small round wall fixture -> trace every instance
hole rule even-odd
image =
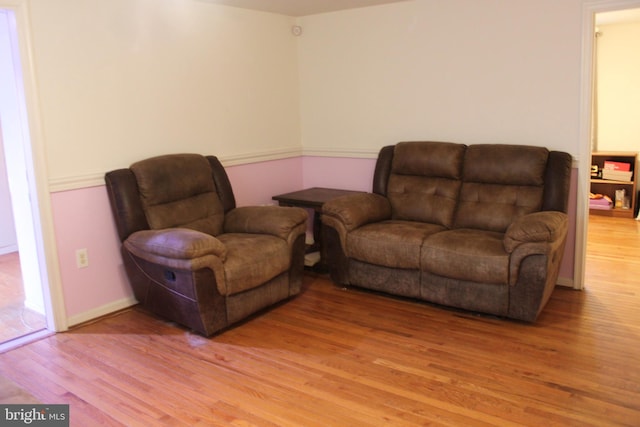
[[[291,31],[294,36],[300,36],[302,33],[302,27],[297,25],[293,25],[295,26],[292,26]]]

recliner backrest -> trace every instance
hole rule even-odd
[[[174,154],[151,158],[134,163],[130,167],[136,179],[144,212],[148,223],[151,229],[159,229],[177,227],[182,227],[197,230],[214,236],[221,233],[224,219],[224,210],[213,181],[211,167],[207,159],[203,156],[195,154]]]
[[[395,146],[390,166],[390,172],[386,189],[386,195],[391,203],[393,219],[428,222],[448,227],[452,225],[461,182],[463,160],[466,148],[464,144],[422,141],[401,142]]]
[[[468,146],[454,143],[415,141],[386,146],[380,150],[375,168],[372,192],[388,198],[391,202],[393,218],[437,223],[450,228],[472,228],[504,232],[514,219],[525,214],[542,210],[553,210],[567,213],[571,173],[571,157],[568,153],[548,150],[543,147],[520,145],[480,144]]]
[[[542,210],[545,181],[545,174],[550,151],[543,147],[491,144],[469,145],[465,156],[459,204],[456,213],[455,228],[470,228],[501,232],[505,232],[508,227],[517,217]]]
[[[140,195],[140,190],[136,176],[130,168],[124,168],[107,172],[104,177],[110,204],[116,224],[120,241],[125,241],[129,236],[137,231],[150,229]],[[211,178],[215,184],[216,191],[221,202],[225,214],[236,207],[236,201],[226,172],[217,157],[208,155],[205,159],[209,162]],[[171,157],[162,161],[171,165]]]

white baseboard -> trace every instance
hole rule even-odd
[[[38,331],[19,337],[15,339],[0,343],[0,354],[9,351],[38,340],[52,335],[56,332],[46,329]]]
[[[16,252],[18,251],[18,247],[16,243],[15,245],[11,245],[0,247],[0,255],[3,255],[11,253]]]
[[[130,307],[138,303],[136,299],[132,297],[128,297],[96,308],[83,313],[72,316],[67,319],[68,326],[70,327],[93,320],[98,318]]]
[[[557,281],[556,285],[561,286],[567,287],[574,288],[574,281],[570,278],[559,277],[557,280]]]

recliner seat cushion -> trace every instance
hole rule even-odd
[[[221,233],[224,214],[223,208],[217,193],[212,176],[211,166],[205,157],[195,154],[165,155],[133,163],[130,168],[135,175],[145,215],[151,229],[159,229],[176,227],[189,228],[215,236]]]
[[[410,221],[389,220],[381,222],[369,224],[359,228],[348,234],[347,239],[348,256],[367,263],[397,268],[420,269],[420,254],[422,245],[426,237],[435,233],[442,231],[444,227],[433,224]]]
[[[221,294],[228,296],[248,290],[260,285],[282,273],[288,270],[290,266],[290,248],[284,239],[269,235],[242,233],[226,233],[218,236],[219,240],[226,246],[227,252],[226,260],[223,265],[225,277],[225,288],[220,290]]]
[[[426,238],[422,248],[421,262],[422,270],[441,276],[459,280],[504,285],[509,285],[509,254],[505,251],[503,243],[503,233],[471,229],[456,229],[441,232],[430,236]]]

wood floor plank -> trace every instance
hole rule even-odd
[[[0,355],[0,372],[43,402],[71,404],[71,425],[84,426],[417,426],[639,426],[640,418],[640,221],[595,216],[590,222],[585,290],[556,289],[536,324],[517,322],[364,291],[337,287],[325,275],[305,274],[302,294],[213,338],[206,339],[136,307]]]

